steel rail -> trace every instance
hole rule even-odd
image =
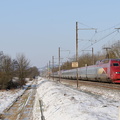
[[[99,87],[111,89],[120,90],[120,84],[104,83],[102,82],[95,82],[86,80],[86,81],[79,80],[79,87],[83,85],[89,85]],[[61,79],[61,81],[62,85],[64,81],[65,82],[66,82],[70,84],[70,83],[75,85],[76,84],[76,80],[70,80],[66,79],[68,80],[64,79]],[[63,82],[62,82],[62,81],[63,81]]]

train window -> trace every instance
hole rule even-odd
[[[117,63],[113,63],[113,66],[119,66],[119,64]]]

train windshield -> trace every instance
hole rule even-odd
[[[119,66],[119,63],[113,63],[113,66]]]

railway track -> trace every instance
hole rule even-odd
[[[34,86],[32,89],[29,89],[29,88],[25,91],[23,95],[16,100],[10,108],[3,111],[4,114],[2,116],[2,120],[29,120],[27,119],[32,120],[32,111],[34,103],[35,96],[36,90]]]
[[[111,89],[120,91],[120,84],[104,83],[100,82],[84,81],[80,80],[79,79],[78,85],[79,83],[79,87],[84,85],[85,86],[97,87],[102,88]],[[76,80],[75,80],[62,79],[59,81],[63,84],[71,85],[72,86],[76,86],[77,82]]]

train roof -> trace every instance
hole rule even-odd
[[[120,61],[120,58],[116,58],[118,59],[104,59],[100,61],[107,61],[105,60],[112,61]]]
[[[96,62],[96,65],[103,63],[109,63],[111,61],[120,61],[119,57],[118,59],[106,59],[100,60]]]

